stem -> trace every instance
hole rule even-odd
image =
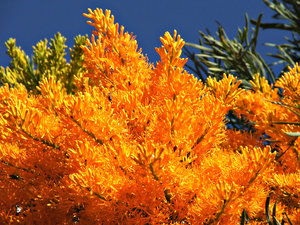
[[[104,141],[100,139],[97,138],[94,133],[91,132],[82,127],[82,125],[76,120],[72,118],[71,118],[73,122],[79,126],[82,131],[94,139],[98,144],[103,145],[104,143]]]
[[[26,172],[29,172],[34,173],[28,169],[20,167],[17,166],[3,160],[1,160],[2,163],[9,166],[13,167],[17,169],[22,170]]]

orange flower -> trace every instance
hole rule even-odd
[[[179,58],[184,42],[175,30],[173,37],[167,32],[161,39],[163,46],[156,49],[162,59],[154,67],[140,51],[133,36],[124,31],[124,27],[114,23],[114,18],[108,10],[97,9],[85,15],[96,30],[84,50],[85,57],[85,72],[75,78],[77,89],[73,95],[67,93],[62,84],[52,77],[42,80],[38,88],[41,94],[36,96],[30,95],[22,84],[11,88],[4,86],[0,87],[0,219],[7,220],[14,224],[70,224],[78,222],[84,224],[234,224],[239,222],[242,211],[246,209],[252,221],[262,221],[264,213],[263,203],[272,189],[275,199],[280,202],[280,212],[288,211],[296,223],[299,210],[296,197],[299,193],[297,178],[299,174],[299,142],[297,137],[289,137],[286,132],[297,132],[297,103],[287,106],[298,97],[290,90],[282,100],[274,89],[264,80],[256,76],[251,91],[245,91],[239,88],[240,82],[230,74],[219,81],[209,78],[206,86],[183,69],[186,59]],[[255,126],[256,132],[248,134],[233,130],[227,130],[225,126],[225,114],[231,109],[247,117]],[[278,83],[283,89],[296,88],[290,84],[293,75],[287,74]],[[270,135],[273,143],[265,148],[262,138],[264,134]],[[280,156],[271,153],[276,143]],[[277,123],[291,120],[293,124]],[[22,209],[16,215],[16,205]],[[293,201],[293,206],[288,205],[288,201]]]

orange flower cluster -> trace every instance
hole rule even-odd
[[[40,95],[31,95],[22,84],[11,88],[7,85],[0,87],[0,218],[1,224],[233,224],[239,223],[242,212],[246,210],[251,224],[267,224],[263,204],[271,191],[273,201],[277,201],[277,218],[281,219],[284,212],[296,224],[300,224],[299,141],[295,132],[299,131],[300,70],[298,65],[275,84],[284,90],[283,97],[264,80],[258,77],[253,82],[253,91],[246,91],[239,88],[240,82],[232,76],[225,76],[220,82],[209,78],[206,86],[183,69],[186,59],[179,58],[184,42],[175,31],[173,37],[167,32],[161,39],[163,46],[156,49],[162,59],[155,66],[149,63],[138,47],[134,37],[117,24],[110,12],[98,9],[85,15],[96,30],[84,49],[86,74],[75,78],[77,90],[74,95],[68,94],[61,83],[53,78],[42,80],[38,88]],[[251,133],[227,130],[225,116],[229,109],[247,117],[255,126],[256,132]],[[272,144],[265,146],[261,137],[268,133]],[[271,151],[277,148],[277,155]]]

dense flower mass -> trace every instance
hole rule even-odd
[[[150,64],[139,48],[133,36],[115,22],[109,10],[96,9],[85,15],[95,30],[84,48],[84,73],[76,74],[74,94],[68,93],[61,81],[52,77],[43,79],[37,88],[40,94],[34,95],[21,84],[12,86],[6,85],[0,87],[0,188],[0,224],[222,224],[238,224],[243,211],[247,211],[247,218],[251,224],[266,224],[265,205],[266,198],[271,194],[271,205],[277,202],[277,218],[291,221],[299,225],[300,167],[299,151],[300,99],[300,70],[298,65],[278,80],[274,87],[258,75],[252,82],[253,90],[246,91],[240,88],[240,81],[230,75],[226,75],[219,81],[209,78],[205,85],[183,69],[187,59],[179,58],[184,42],[175,30],[173,35],[167,32],[161,39],[162,46],[156,49],[162,60],[155,65]],[[239,115],[245,116],[254,126],[256,132],[244,132],[226,129],[226,113],[232,109]],[[283,88],[283,95],[278,94],[278,87]]]

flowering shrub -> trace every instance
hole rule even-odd
[[[6,84],[0,88],[0,137],[1,177],[0,220],[2,224],[178,224],[237,224],[243,211],[247,212],[251,224],[266,224],[264,202],[271,191],[272,195],[271,201],[277,201],[277,219],[285,212],[295,224],[300,223],[299,196],[300,189],[299,176],[299,142],[297,135],[299,130],[300,70],[298,66],[275,83],[284,90],[283,97],[278,96],[278,91],[258,76],[252,83],[253,91],[239,89],[240,81],[230,75],[219,82],[210,78],[205,85],[183,69],[186,59],[179,58],[184,42],[176,32],[172,36],[167,32],[161,39],[162,47],[156,49],[162,60],[155,65],[150,64],[137,45],[134,37],[117,24],[110,12],[97,9],[84,15],[90,19],[88,23],[95,28],[94,34],[83,48],[85,73],[77,73],[74,79],[75,85],[74,94],[68,93],[62,81],[51,76],[42,79],[37,89],[40,94],[34,95],[22,84],[17,84],[12,87]],[[255,133],[250,133],[225,129],[225,115],[230,109],[247,117],[255,126]],[[265,145],[262,136],[268,134],[270,145]]]

